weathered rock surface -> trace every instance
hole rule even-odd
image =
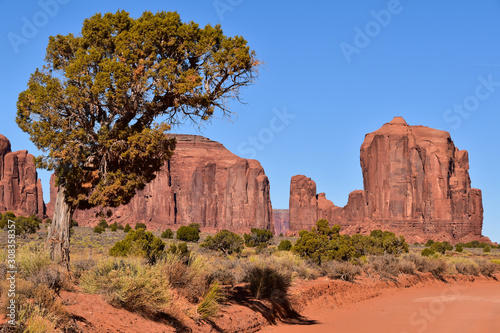
[[[38,178],[34,161],[34,156],[30,154],[25,150],[12,152],[10,141],[4,136],[0,134],[0,212],[11,211],[19,215],[29,216],[30,215],[36,215],[42,218],[44,214],[45,207],[43,201],[43,195],[41,182]]]
[[[226,229],[246,232],[253,227],[274,230],[270,197],[270,184],[259,161],[240,158],[232,153],[219,143],[200,136],[188,135],[175,135],[177,139],[177,146],[171,159],[158,174],[156,179],[149,184],[133,198],[129,204],[110,210],[114,214],[108,220],[124,224],[128,223],[132,226],[139,222],[145,223],[152,229],[176,228],[191,223],[198,223],[206,230],[217,230]],[[95,209],[86,211],[76,210],[74,217],[81,225],[95,225],[100,218],[95,216],[100,210]],[[48,206],[48,215],[53,214],[52,202],[55,202],[55,179],[51,178],[51,202]]]
[[[469,167],[467,151],[457,149],[447,132],[420,126],[409,126],[402,117],[397,117],[373,133],[367,134],[360,150],[360,157],[365,191],[355,191],[350,194],[348,204],[342,208],[337,207],[322,194],[315,195],[315,182],[303,176],[292,177],[290,200],[290,230],[309,229],[314,223],[315,219],[324,218],[344,226],[347,232],[366,232],[375,228],[394,231],[416,241],[422,241],[429,238],[454,240],[481,236],[483,216],[482,198],[480,190],[472,188],[468,171]]]
[[[275,234],[277,235],[284,234],[289,230],[289,210],[287,209],[273,209],[273,218]]]

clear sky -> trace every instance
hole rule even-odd
[[[243,91],[245,104],[234,104],[232,108],[238,115],[231,120],[215,119],[201,132],[191,126],[173,129],[178,133],[200,134],[220,142],[237,155],[259,159],[270,179],[273,208],[288,208],[290,178],[297,174],[304,174],[316,181],[318,192],[326,192],[328,198],[339,206],[345,205],[350,191],[363,188],[359,156],[359,149],[366,133],[376,130],[395,116],[403,116],[409,125],[422,125],[449,131],[457,147],[469,151],[472,186],[482,189],[485,214],[483,234],[500,243],[500,183],[497,168],[500,163],[498,136],[500,117],[500,0],[464,1],[441,0],[312,1],[215,0],[109,1],[44,0],[10,1],[0,0],[1,121],[0,132],[11,140],[13,150],[26,149],[37,155],[35,147],[15,123],[17,95],[25,89],[30,73],[42,65],[49,35],[79,33],[83,20],[98,12],[114,12],[123,8],[136,18],[144,11],[178,11],[184,21],[194,21],[202,25],[220,23],[226,35],[243,35],[265,64],[257,83]],[[39,171],[45,190],[44,197],[48,201],[48,172]]]

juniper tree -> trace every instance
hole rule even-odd
[[[219,25],[201,27],[193,22],[184,23],[176,12],[145,12],[137,19],[131,18],[127,12],[119,11],[115,13],[97,14],[85,20],[80,35],[57,35],[49,38],[44,65],[30,76],[27,89],[20,93],[17,104],[17,123],[21,129],[29,134],[31,140],[43,154],[35,159],[38,167],[54,171],[57,177],[58,192],[48,240],[53,260],[69,263],[69,227],[74,210],[96,207],[116,207],[129,202],[135,193],[155,178],[155,174],[171,156],[175,146],[175,139],[164,134],[175,124],[191,121],[200,126],[218,111],[225,115],[231,115],[227,102],[233,99],[240,101],[240,89],[252,83],[260,63],[242,36],[226,37]]]

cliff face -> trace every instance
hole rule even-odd
[[[273,218],[275,233],[277,235],[283,234],[284,235],[289,229],[289,210],[287,209],[273,209]]]
[[[12,211],[19,215],[36,215],[42,218],[44,214],[45,207],[43,201],[43,195],[41,182],[38,178],[34,161],[34,156],[30,154],[25,150],[11,152],[11,145],[9,140],[4,136],[0,134],[0,212]]]
[[[469,167],[467,151],[457,149],[450,137],[449,133],[422,126],[409,126],[402,117],[397,117],[373,133],[367,134],[360,150],[360,157],[364,183],[364,191],[355,191],[350,194],[348,204],[342,208],[337,207],[322,194],[316,195],[314,182],[310,181],[306,184],[292,177],[290,204],[290,230],[300,230],[311,226],[314,216],[341,224],[350,232],[366,232],[377,227],[405,235],[410,239],[420,241],[432,237],[452,240],[476,238],[481,237],[483,214],[481,191],[472,188],[468,172]],[[306,207],[301,207],[296,200],[298,196],[301,203],[309,202]],[[305,184],[298,187],[293,184]],[[303,212],[307,213],[306,221]]]
[[[202,227],[216,230],[227,229],[238,231],[246,231],[253,227],[274,230],[272,219],[272,208],[270,198],[270,184],[259,161],[243,159],[233,154],[221,144],[200,136],[188,135],[176,135],[177,145],[172,158],[157,175],[157,178],[136,195],[129,204],[111,210],[113,216],[107,221],[116,221],[122,224],[130,223],[131,227],[138,222],[146,223],[150,228],[157,229],[174,228],[191,223],[199,223]],[[76,211],[74,217],[81,225],[95,225],[100,218],[96,217],[99,209],[84,211]],[[55,201],[56,190],[53,177],[51,183],[51,203]],[[53,206],[49,203],[48,208],[49,217],[53,212]]]

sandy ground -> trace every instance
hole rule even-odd
[[[430,333],[435,332],[444,333],[449,332],[476,333],[495,333],[500,332],[500,283],[495,281],[466,284],[454,284],[397,290],[389,290],[380,296],[350,305],[344,308],[324,310],[311,308],[307,309],[307,319],[317,322],[311,325],[281,325],[263,328],[262,332],[286,333],[301,332],[341,332],[345,333],[370,332],[397,332],[404,333],[421,332]]]

